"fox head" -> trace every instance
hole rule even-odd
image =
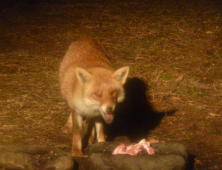
[[[83,90],[82,92],[84,105],[85,105],[91,108],[95,113],[99,112],[107,124],[108,124],[112,123],[114,116],[114,110],[116,106],[116,104],[123,101],[125,97],[125,95],[123,85],[125,84],[129,71],[129,67],[127,66],[119,69],[113,72],[113,71],[103,68],[95,68],[86,70],[81,68],[76,68],[76,72],[77,78]]]

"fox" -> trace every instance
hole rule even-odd
[[[67,123],[64,125],[63,130],[64,133],[72,132],[72,144],[71,155],[75,157],[80,157],[84,156],[82,150],[82,140],[83,122],[84,118],[93,120],[94,129],[92,127],[91,138],[96,136],[97,142],[105,142],[104,123],[110,124],[113,122],[116,105],[124,100],[125,96],[124,85],[127,79],[129,72],[129,66],[125,66],[118,69],[114,70],[108,57],[106,49],[99,40],[91,37],[83,37],[71,43],[60,65],[59,72],[59,78],[61,94],[68,104],[68,105],[71,110]]]

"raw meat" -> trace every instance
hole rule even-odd
[[[123,144],[120,145],[116,147],[112,154],[127,154],[137,156],[135,155],[142,154],[144,150],[146,153],[147,154],[151,155],[155,154],[155,153],[154,149],[150,147],[150,142],[149,142],[144,139],[142,140],[137,144],[126,146]]]

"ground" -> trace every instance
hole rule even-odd
[[[178,110],[173,116],[166,116],[156,128],[149,132],[148,136],[162,142],[178,142],[184,144],[194,159],[194,170],[222,169],[222,88],[222,3],[218,0],[182,0],[178,1],[164,0],[151,1],[147,0],[136,1],[120,0],[73,1],[69,0],[23,0],[19,1],[5,0],[0,2],[0,137],[0,144],[36,144],[53,146],[69,151],[71,146],[71,137],[61,133],[61,128],[64,124],[70,111],[59,93],[58,72],[59,64],[70,43],[80,37],[85,36],[90,36],[100,39],[107,49],[111,60],[115,68],[127,65],[131,68],[129,77],[136,77],[144,80],[148,84],[149,88],[147,95],[154,108],[159,111]],[[88,158],[83,159],[75,159],[79,164],[79,169],[87,169]]]

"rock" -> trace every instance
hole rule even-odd
[[[43,169],[48,170],[52,170],[50,169],[59,170],[71,170],[73,167],[73,160],[66,156],[61,156],[57,158],[58,159],[48,161],[46,164],[45,168]]]
[[[138,170],[142,169],[147,170],[182,170],[186,168],[186,164],[187,154],[186,149],[182,144],[172,143],[161,143],[151,144],[151,147],[153,147],[155,151],[155,155],[140,155],[136,156],[124,155],[112,155],[112,151],[121,143],[111,143],[105,142],[107,143],[97,143],[92,145],[90,149],[90,169],[93,170],[102,170],[106,169],[113,170],[125,170],[123,169],[132,170]],[[130,145],[128,144],[124,143],[126,144],[124,145]]]
[[[59,149],[50,147],[49,146],[27,145],[0,145],[0,168],[6,169],[23,170],[35,170],[39,169],[44,170],[52,170],[50,169],[59,170],[73,170],[74,164],[72,157],[70,154],[63,151]]]
[[[90,155],[90,169],[95,170],[106,170],[104,169],[115,170],[144,170],[180,170],[184,169],[185,165],[185,161],[182,156],[176,155],[156,155],[152,156],[146,155],[133,156],[125,155],[115,155],[98,153],[94,153]]]
[[[33,158],[29,154],[23,153],[17,153],[9,151],[6,151],[2,152],[1,150],[0,157],[0,166],[6,168],[19,170],[34,169],[33,162]]]

